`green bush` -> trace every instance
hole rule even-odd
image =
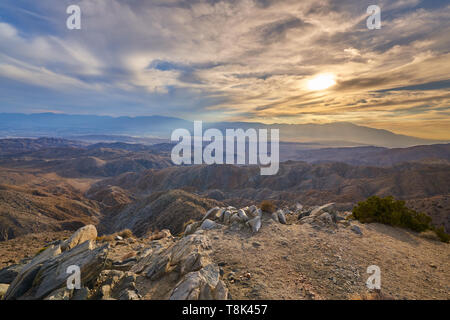
[[[450,241],[450,235],[446,233],[445,234],[444,227],[442,226],[438,228],[434,228],[434,231],[439,238],[442,242],[449,243]]]
[[[409,229],[420,232],[433,228],[430,225],[431,217],[423,213],[420,213],[406,207],[404,201],[396,200],[391,196],[385,198],[381,198],[377,196],[373,196],[364,201],[359,203],[353,210],[353,217],[358,220],[364,223],[376,222]]]

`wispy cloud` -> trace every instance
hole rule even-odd
[[[450,138],[448,110],[450,99],[447,93],[450,70],[450,6],[444,1],[431,2],[415,0],[379,1],[382,11],[382,30],[367,30],[365,19],[369,1],[343,0],[272,1],[268,0],[201,1],[144,1],[132,0],[78,1],[82,11],[82,30],[69,31],[65,27],[65,9],[72,1],[43,1],[35,2],[4,0],[0,17],[0,81],[10,81],[15,87],[33,88],[33,95],[18,98],[23,110],[34,109],[33,105],[51,101],[51,109],[83,113],[96,112],[104,114],[167,114],[191,119],[200,117],[206,120],[238,120],[293,123],[312,122],[350,121],[429,138]],[[315,92],[308,90],[308,81],[321,72],[335,74],[337,84],[329,89]],[[14,92],[11,84],[0,89],[1,111],[7,112]],[[36,101],[41,91],[42,101]]]

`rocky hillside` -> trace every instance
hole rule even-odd
[[[209,210],[198,220],[188,224],[182,236],[173,236],[168,229],[141,237],[128,236],[124,238],[117,233],[107,238],[98,238],[96,228],[91,225],[81,228],[68,239],[47,243],[45,249],[34,256],[0,270],[0,294],[5,299],[62,299],[66,300],[105,299],[133,300],[146,299],[358,299],[362,298],[395,299],[450,299],[450,245],[408,231],[377,224],[362,225],[348,218],[349,213],[337,210],[333,204],[318,206],[304,206],[297,204],[269,214],[254,206],[237,209],[233,207],[216,207]],[[380,266],[382,280],[380,292],[369,292],[365,285],[368,275],[365,270],[371,265]],[[67,267],[72,265],[80,266],[82,287],[78,289],[67,289]],[[3,241],[0,245],[1,251],[7,243]]]

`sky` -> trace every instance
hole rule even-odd
[[[92,114],[118,116],[163,115],[193,120],[216,121],[255,121],[269,123],[327,123],[344,121],[413,136],[434,139],[450,140],[450,3],[443,0],[338,0],[275,0],[196,0],[192,1],[170,0],[143,1],[139,0],[1,0],[0,5],[0,112]],[[68,6],[74,4],[81,8],[81,30],[69,30],[66,25]],[[368,5],[378,5],[381,9],[381,29],[369,30],[366,25]]]

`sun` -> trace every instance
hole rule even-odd
[[[335,77],[333,74],[320,74],[308,81],[307,85],[309,90],[315,90],[313,91],[319,90],[323,90],[328,88],[336,84]]]

